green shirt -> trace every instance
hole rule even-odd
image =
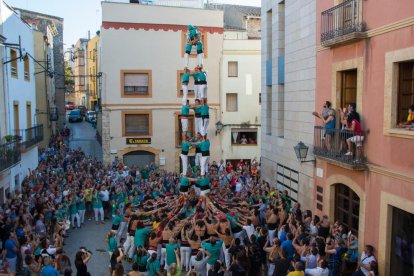
[[[190,182],[188,178],[186,177],[182,177],[180,180],[180,185],[183,186],[189,186],[190,184]]]
[[[202,81],[206,81],[206,76],[205,72],[201,72],[203,71],[200,72],[196,72],[194,75],[194,79],[199,82]]]
[[[223,242],[222,240],[217,240],[214,246],[211,243],[207,242],[202,242],[202,245],[208,253],[210,253],[211,256],[209,258],[207,262],[209,265],[213,265],[220,256],[220,252]]]
[[[117,243],[115,237],[114,238],[113,236],[109,238],[108,246],[108,250],[109,252],[113,252],[117,247]]]
[[[181,111],[182,115],[188,116],[190,112],[190,106],[186,105],[183,105]]]
[[[188,84],[191,74],[187,73],[184,73],[182,76],[182,83],[184,84]]]
[[[176,244],[166,244],[166,262],[168,266],[172,264],[177,262],[176,257],[176,255],[174,251],[179,246]]]
[[[101,199],[101,195],[100,194],[96,195],[95,194],[92,196],[93,208],[101,208],[103,207]]]
[[[201,113],[202,116],[206,116],[209,115],[209,106],[207,105],[203,105],[200,107]]]
[[[142,246],[143,248],[145,244],[145,240],[147,236],[151,231],[148,228],[144,227],[145,228],[137,229],[136,228],[134,239],[135,246],[137,247]]]
[[[210,149],[210,144],[209,140],[204,140],[206,141],[203,141],[199,143],[201,151],[203,152],[204,151],[209,151]]]
[[[113,225],[118,225],[122,222],[123,218],[123,216],[121,215],[115,215],[113,221]]]
[[[187,142],[182,142],[181,147],[182,147],[182,151],[188,152],[189,150],[192,145],[191,143]]]
[[[72,215],[76,214],[77,212],[78,214],[78,210],[77,208],[76,203],[72,203],[69,207],[70,213]]]
[[[160,264],[158,259],[153,260],[152,262],[151,258],[147,263],[146,267],[147,271],[147,275],[150,276],[154,276],[158,275],[155,273],[160,271]]]
[[[85,200],[83,199],[79,199],[77,203],[77,207],[79,211],[80,210],[81,211],[86,209],[85,204]]]
[[[149,255],[140,256],[139,258],[135,253],[134,260],[138,265],[142,267],[146,267],[148,261]]]
[[[201,178],[197,180],[198,183],[200,187],[208,187],[210,184],[210,179],[207,177],[203,178]]]
[[[193,109],[195,114],[197,115],[201,115],[201,106],[197,106],[199,107],[195,107],[191,108]]]

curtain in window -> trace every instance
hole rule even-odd
[[[148,85],[149,81],[148,74],[131,73],[127,73],[125,74],[124,75],[124,91],[125,93],[140,94],[144,94],[148,93]]]

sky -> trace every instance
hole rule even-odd
[[[33,11],[64,18],[64,47],[67,48],[76,43],[77,39],[83,37],[87,39],[88,35],[89,30],[92,38],[99,28],[101,20],[101,0],[3,0],[10,6]],[[213,0],[216,2],[230,4],[248,5],[255,6],[260,6],[261,0]]]

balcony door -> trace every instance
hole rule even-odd
[[[351,70],[343,71],[341,74],[341,98],[340,96],[341,101],[340,103],[342,108],[345,107],[349,107],[347,106],[351,103],[356,103],[357,101],[357,70],[355,69],[356,70]]]
[[[340,221],[344,225],[350,230],[357,234],[359,227],[359,219],[360,199],[356,193],[351,189],[347,186],[343,184],[335,184],[335,221]]]
[[[19,113],[19,106],[18,104],[14,104],[13,106],[14,122],[14,129],[15,135],[20,135],[20,130]]]

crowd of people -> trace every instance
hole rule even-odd
[[[8,195],[0,211],[0,237],[2,241],[2,266],[4,275],[90,275],[87,265],[93,253],[81,247],[75,256],[67,256],[63,250],[67,235],[77,235],[76,230],[86,223],[104,224],[106,219],[112,221],[111,229],[101,241],[106,243],[109,256],[109,275],[122,276],[126,274],[127,263],[133,266],[127,275],[170,276],[179,276],[185,273],[189,276],[256,275],[282,276],[322,275],[378,275],[373,246],[366,245],[363,252],[359,255],[357,234],[338,221],[332,222],[327,216],[319,217],[310,210],[302,210],[300,203],[292,200],[287,191],[281,191],[261,179],[259,161],[246,162],[242,160],[235,165],[228,162],[209,162],[210,143],[207,136],[208,118],[206,89],[203,85],[193,107],[198,119],[195,126],[197,137],[191,137],[187,134],[188,122],[189,103],[185,93],[182,111],[182,170],[180,174],[165,171],[152,163],[142,168],[128,167],[118,158],[111,164],[104,164],[85,154],[81,149],[71,149],[64,143],[64,136],[59,134],[52,136],[49,147],[39,151],[39,166],[24,178],[21,190]],[[202,74],[202,52],[201,35],[194,26],[189,26],[186,53],[190,54],[192,45],[196,45],[199,56],[196,79]],[[327,137],[335,113],[330,110],[330,102],[325,102],[325,111],[315,115],[325,121]],[[347,115],[348,126],[356,128],[360,118],[350,105]],[[188,154],[191,148],[195,148],[196,161],[193,167],[188,163]],[[362,142],[361,138],[354,140],[349,136],[350,143]],[[188,56],[186,56],[186,74],[188,69]],[[201,85],[207,83],[203,76]],[[348,152],[352,148],[348,142]]]
[[[112,228],[107,237],[111,275],[124,275],[125,263],[132,262],[132,270],[128,275],[180,275],[185,272],[189,275],[223,275],[230,272],[235,275],[288,275],[322,275],[376,275],[377,267],[372,246],[366,246],[358,265],[358,244],[356,233],[351,233],[339,222],[331,223],[327,217],[320,218],[308,210],[301,210],[300,204],[292,201],[286,191],[279,191],[272,185],[260,180],[260,164],[254,159],[251,164],[241,161],[234,166],[229,162],[211,163],[206,174],[212,181],[209,193],[202,193],[201,168],[196,166],[189,169],[186,176],[193,182],[183,191],[182,175],[165,171],[151,164],[141,169],[127,167],[118,159],[106,166],[83,153],[80,149],[74,151],[63,144],[63,136],[53,136],[49,148],[40,151],[38,168],[30,172],[22,184],[22,191],[9,194],[0,212],[0,233],[3,251],[3,267],[10,276],[17,272],[23,275],[72,275],[88,275],[87,263],[92,253],[81,248],[74,258],[63,253],[64,240],[69,230],[76,236],[76,231],[70,228],[79,228],[90,219],[98,224],[103,223],[106,217],[112,220]]]

